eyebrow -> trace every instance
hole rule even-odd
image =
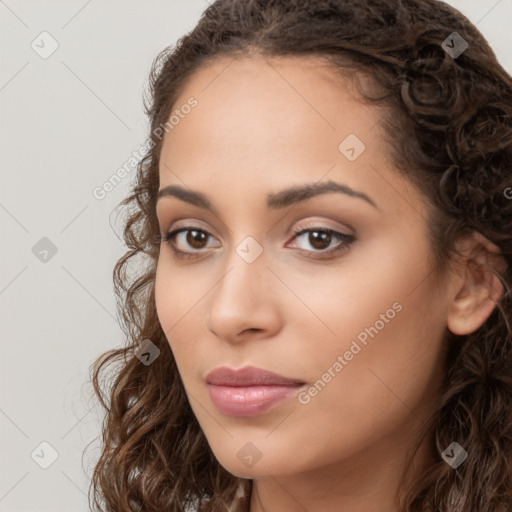
[[[267,196],[267,206],[271,209],[280,209],[306,200],[321,194],[332,192],[344,194],[351,197],[362,199],[377,209],[380,209],[376,204],[369,196],[362,192],[353,189],[347,185],[335,182],[331,180],[320,184],[309,184],[292,187]],[[190,190],[177,185],[170,185],[158,191],[157,201],[164,197],[172,196],[191,204],[211,211],[217,213],[209,199],[202,193]]]

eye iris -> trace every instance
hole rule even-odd
[[[201,242],[204,242],[207,238],[207,234],[203,232],[195,230],[189,230],[187,233],[186,240],[187,238],[187,242],[191,247],[198,248],[202,248]]]
[[[331,239],[331,233],[319,231],[312,231],[309,235],[309,241],[314,248],[319,249],[324,249],[328,247],[330,243]],[[314,236],[318,234],[320,236]]]

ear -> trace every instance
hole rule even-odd
[[[492,268],[501,274],[507,268],[507,264],[499,248],[478,232],[474,231],[470,235],[463,238],[459,241],[459,250],[464,257],[455,264],[456,268],[453,277],[453,297],[449,306],[447,317],[447,328],[456,335],[466,335],[475,331],[483,325],[492,312],[503,293],[503,286],[498,277],[493,273]]]

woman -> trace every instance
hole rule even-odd
[[[512,304],[510,291],[512,252],[512,82],[477,29],[456,10],[437,0],[217,0],[205,12],[195,29],[157,57],[151,75],[150,150],[139,166],[136,186],[123,204],[132,205],[124,234],[130,250],[116,265],[115,281],[128,339],[126,348],[105,353],[94,365],[93,383],[105,409],[104,446],[91,483],[96,508],[111,511],[380,511],[502,512],[511,507]],[[144,254],[143,272],[134,277],[125,272],[133,257]],[[111,362],[117,364],[111,385],[100,384],[100,372]]]

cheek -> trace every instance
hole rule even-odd
[[[429,395],[439,383],[442,371],[441,350],[442,329],[436,330],[422,324],[422,318],[418,316],[412,304],[405,304],[395,318],[379,330],[379,326],[369,326],[364,332],[365,343],[360,342],[360,338],[355,337],[340,344],[340,350],[331,351],[328,361],[322,361],[323,372],[342,356],[342,362],[336,369],[342,368],[319,395],[318,407],[329,414],[329,405],[336,403],[338,407],[332,416],[341,419],[351,418],[359,427],[364,426],[382,431],[393,429],[414,410],[418,410],[418,417],[422,415],[421,409]]]
[[[177,276],[172,275],[165,263],[160,260],[158,264],[155,279],[155,301],[157,313],[160,324],[179,366],[180,343],[175,342],[179,339],[175,336],[180,330],[180,324],[185,316],[184,306],[187,304],[187,295],[186,289],[181,293]]]
[[[433,332],[428,336],[425,323],[412,302],[408,302],[376,335],[371,329],[365,345],[355,337],[342,338],[336,343],[311,343],[296,361],[308,360],[308,387],[295,403],[294,422],[284,422],[281,428],[286,429],[286,439],[300,439],[309,431],[308,442],[303,444],[300,453],[293,454],[298,465],[306,467],[319,460],[326,464],[334,463],[341,458],[348,458],[384,439],[393,440],[401,450],[400,443],[408,442],[412,432],[421,427],[426,416],[425,407],[429,405],[432,393],[441,381],[440,332]],[[269,453],[280,450],[280,437],[264,439],[270,443],[266,448]],[[350,324],[351,318],[340,316],[339,326]]]
[[[155,301],[157,313],[162,329],[166,334],[172,323],[172,318],[176,309],[177,299],[174,285],[172,283],[169,273],[162,262],[162,258],[159,259],[155,277]]]
[[[159,259],[156,271],[155,282],[155,299],[158,317],[165,332],[183,322],[188,320],[191,316],[197,315],[197,306],[205,296],[209,289],[208,285],[198,272],[188,271],[181,269],[177,269],[169,263],[169,257],[166,252]]]
[[[161,258],[158,263],[155,279],[155,301],[158,318],[174,356],[178,367],[185,381],[189,379],[189,373],[186,369],[195,367],[200,358],[202,351],[198,348],[205,334],[200,329],[204,326],[205,313],[204,308],[204,299],[212,285],[199,277],[197,272],[193,274],[181,271],[172,270],[171,265],[166,262],[165,258]]]
[[[288,301],[290,308],[287,318],[300,321],[303,326],[311,331],[316,330],[318,338],[336,343],[339,348],[343,348],[344,340],[350,340],[362,333],[376,323],[379,331],[388,326],[399,314],[397,310],[403,305],[416,298],[412,291],[430,272],[421,247],[414,253],[402,247],[389,233],[380,236],[373,235],[363,242],[361,248],[356,248],[336,266],[328,267],[314,266],[302,272],[294,272],[292,276],[289,270],[281,269],[286,281],[292,283],[294,294],[301,300],[302,304],[290,297]]]
[[[308,360],[308,382],[312,385],[303,397],[303,418],[329,437],[328,425],[340,425],[334,436],[336,444],[341,442],[340,430],[348,440],[366,436],[371,437],[393,429],[411,415],[411,409],[421,406],[440,381],[442,370],[442,341],[446,326],[442,310],[442,304],[428,279],[429,269],[420,247],[416,253],[407,252],[398,257],[396,251],[386,251],[381,247],[378,258],[374,258],[373,263],[363,262],[349,266],[351,271],[334,271],[330,279],[316,280],[316,285],[307,296],[311,311],[318,312],[318,320],[310,314],[301,323],[302,354],[297,360]],[[297,294],[306,293],[307,284],[312,279],[310,275],[298,283]]]

